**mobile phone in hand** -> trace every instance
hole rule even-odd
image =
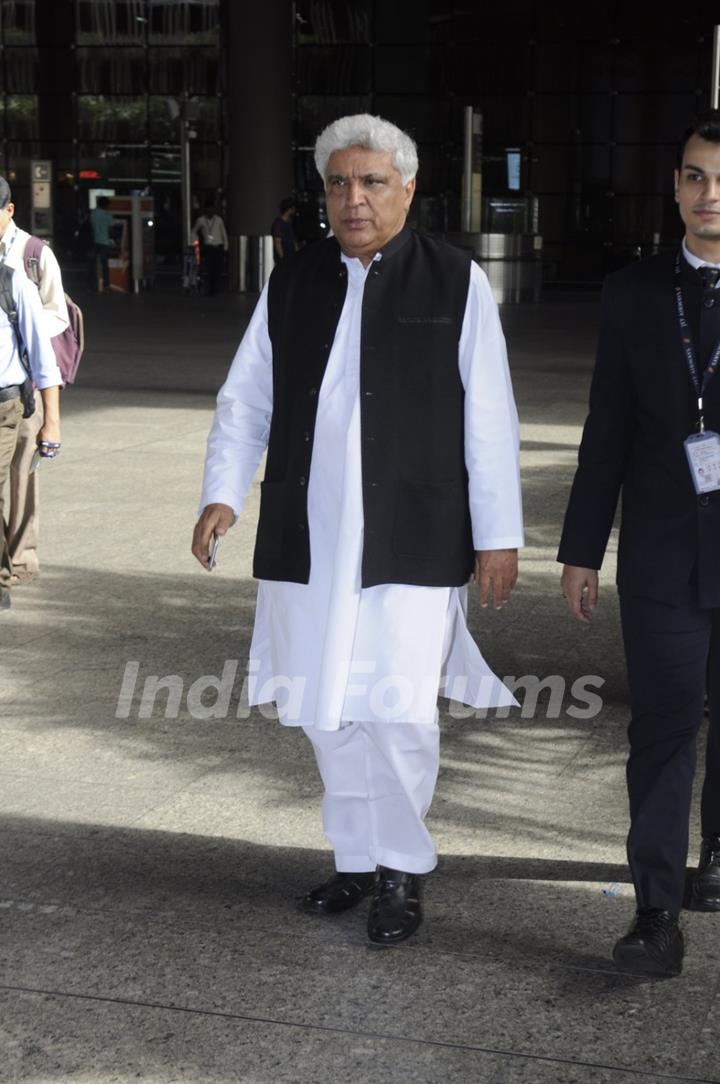
[[[210,573],[214,568],[216,564],[216,557],[218,548],[220,541],[220,536],[213,535],[207,566],[207,569]]]

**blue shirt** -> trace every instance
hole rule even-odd
[[[39,389],[63,385],[62,379],[48,332],[37,288],[24,274],[15,271],[12,277],[12,294],[18,316],[19,333],[26,349],[34,382]],[[19,355],[15,333],[6,313],[0,307],[0,387],[22,384],[28,377]]]
[[[115,224],[115,220],[112,214],[103,208],[96,207],[90,214],[94,240],[96,244],[109,246],[113,243],[109,232],[111,227]]]

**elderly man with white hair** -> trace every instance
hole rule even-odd
[[[322,823],[335,855],[336,874],[304,898],[306,910],[331,915],[372,896],[367,935],[375,943],[391,944],[409,937],[421,923],[420,877],[434,869],[438,857],[424,820],[432,799],[439,765],[438,691],[478,708],[515,702],[491,672],[466,628],[467,581],[474,576],[482,605],[502,606],[515,584],[522,525],[518,462],[518,425],[499,317],[486,277],[464,252],[415,232],[406,225],[419,161],[412,138],[384,119],[362,114],[338,119],[318,137],[314,159],[325,185],[332,236],[277,265],[262,295],[221,390],[209,439],[199,519],[193,536],[193,553],[206,568],[213,539],[224,534],[239,515],[263,453],[267,449],[253,572],[260,582],[250,660],[254,689],[251,704],[275,699],[281,723],[302,726],[312,743],[325,790]]]

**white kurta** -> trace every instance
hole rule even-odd
[[[311,569],[308,585],[260,580],[254,632],[250,652],[250,704],[276,701],[281,722],[333,731],[349,721],[432,723],[437,719],[437,691],[478,708],[516,703],[513,697],[488,668],[466,626],[466,589],[390,584],[361,589],[363,534],[359,389],[361,309],[367,271],[358,260],[342,257],[348,272],[347,293],[319,396],[308,490],[308,510]],[[465,389],[466,460],[474,545],[476,549],[514,548],[523,544],[518,461],[518,425],[499,316],[484,273],[473,263],[459,352],[460,375]],[[227,503],[238,516],[267,443],[272,409],[272,351],[267,331],[267,287],[262,295],[218,398],[218,406],[209,439],[201,504]]]

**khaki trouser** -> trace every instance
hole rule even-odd
[[[23,407],[20,399],[13,399],[0,403],[0,520],[3,520],[3,509],[5,484],[9,477],[11,465],[17,442],[19,426],[22,419]],[[12,570],[5,532],[3,532],[2,543],[2,555],[0,559],[0,588],[9,588]]]
[[[39,570],[38,547],[39,525],[39,491],[38,472],[29,473],[32,459],[37,446],[37,435],[43,423],[43,409],[41,395],[36,390],[35,395],[36,408],[33,415],[20,423],[16,448],[11,466],[9,480],[9,514],[7,519],[6,536],[13,573],[23,579],[37,574]]]

